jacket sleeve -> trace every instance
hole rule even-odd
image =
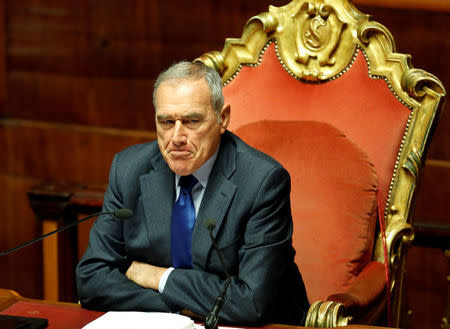
[[[286,279],[293,263],[294,252],[292,248],[291,238],[293,229],[290,208],[290,180],[289,175],[282,167],[277,167],[270,172],[261,184],[250,210],[250,215],[246,220],[243,242],[239,250],[239,260],[238,271],[233,276],[226,294],[224,306],[220,314],[221,321],[244,324],[254,325],[273,319],[272,313],[276,308],[281,296],[284,292],[280,290]],[[216,298],[223,289],[225,280],[217,275],[200,270],[176,269],[170,274],[162,295],[168,305],[176,305],[184,309],[188,309],[198,314],[205,316],[209,313]],[[226,220],[244,220],[236,218],[229,218]]]
[[[90,232],[89,245],[77,267],[76,272],[78,292],[81,304],[86,308],[106,311],[111,310],[158,311],[165,312],[170,311],[159,292],[143,288],[128,279],[124,274],[131,264],[126,255],[123,233],[123,222],[108,215],[102,215],[95,222]],[[111,166],[108,188],[104,198],[103,211],[113,211],[123,207],[123,198],[119,188],[117,170],[120,155],[116,155]]]

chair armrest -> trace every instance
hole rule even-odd
[[[384,263],[373,261],[366,266],[347,290],[346,292],[329,295],[326,300],[340,303],[344,306],[346,314],[356,315],[360,315],[366,311],[374,302],[378,300],[385,290],[386,286],[385,272]]]
[[[384,264],[376,261],[371,261],[363,270],[349,287],[346,292],[329,295],[326,302],[318,301],[314,302],[308,311],[305,327],[333,327],[344,326],[353,321],[371,324],[377,318],[384,308],[384,301],[382,297],[385,290],[385,279]]]

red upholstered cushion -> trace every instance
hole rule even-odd
[[[310,301],[325,300],[330,294],[344,292],[371,259],[374,239],[376,218],[376,195],[377,179],[373,165],[369,161],[366,154],[362,151],[336,128],[327,123],[312,121],[262,121],[241,126],[235,132],[249,144],[277,159],[290,172],[292,181],[291,205],[294,222],[294,246],[297,252],[295,259],[303,276]]]

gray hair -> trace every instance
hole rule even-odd
[[[171,80],[180,80],[184,79],[193,80],[204,78],[209,87],[211,95],[211,104],[217,116],[220,117],[220,112],[224,105],[224,96],[223,98],[221,79],[217,71],[199,62],[194,62],[182,61],[172,65],[161,73],[156,80],[153,92],[153,103],[156,111],[156,91],[161,83]]]

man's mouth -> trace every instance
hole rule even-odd
[[[188,150],[173,150],[169,151],[169,153],[172,158],[185,158],[191,155],[192,153]]]

